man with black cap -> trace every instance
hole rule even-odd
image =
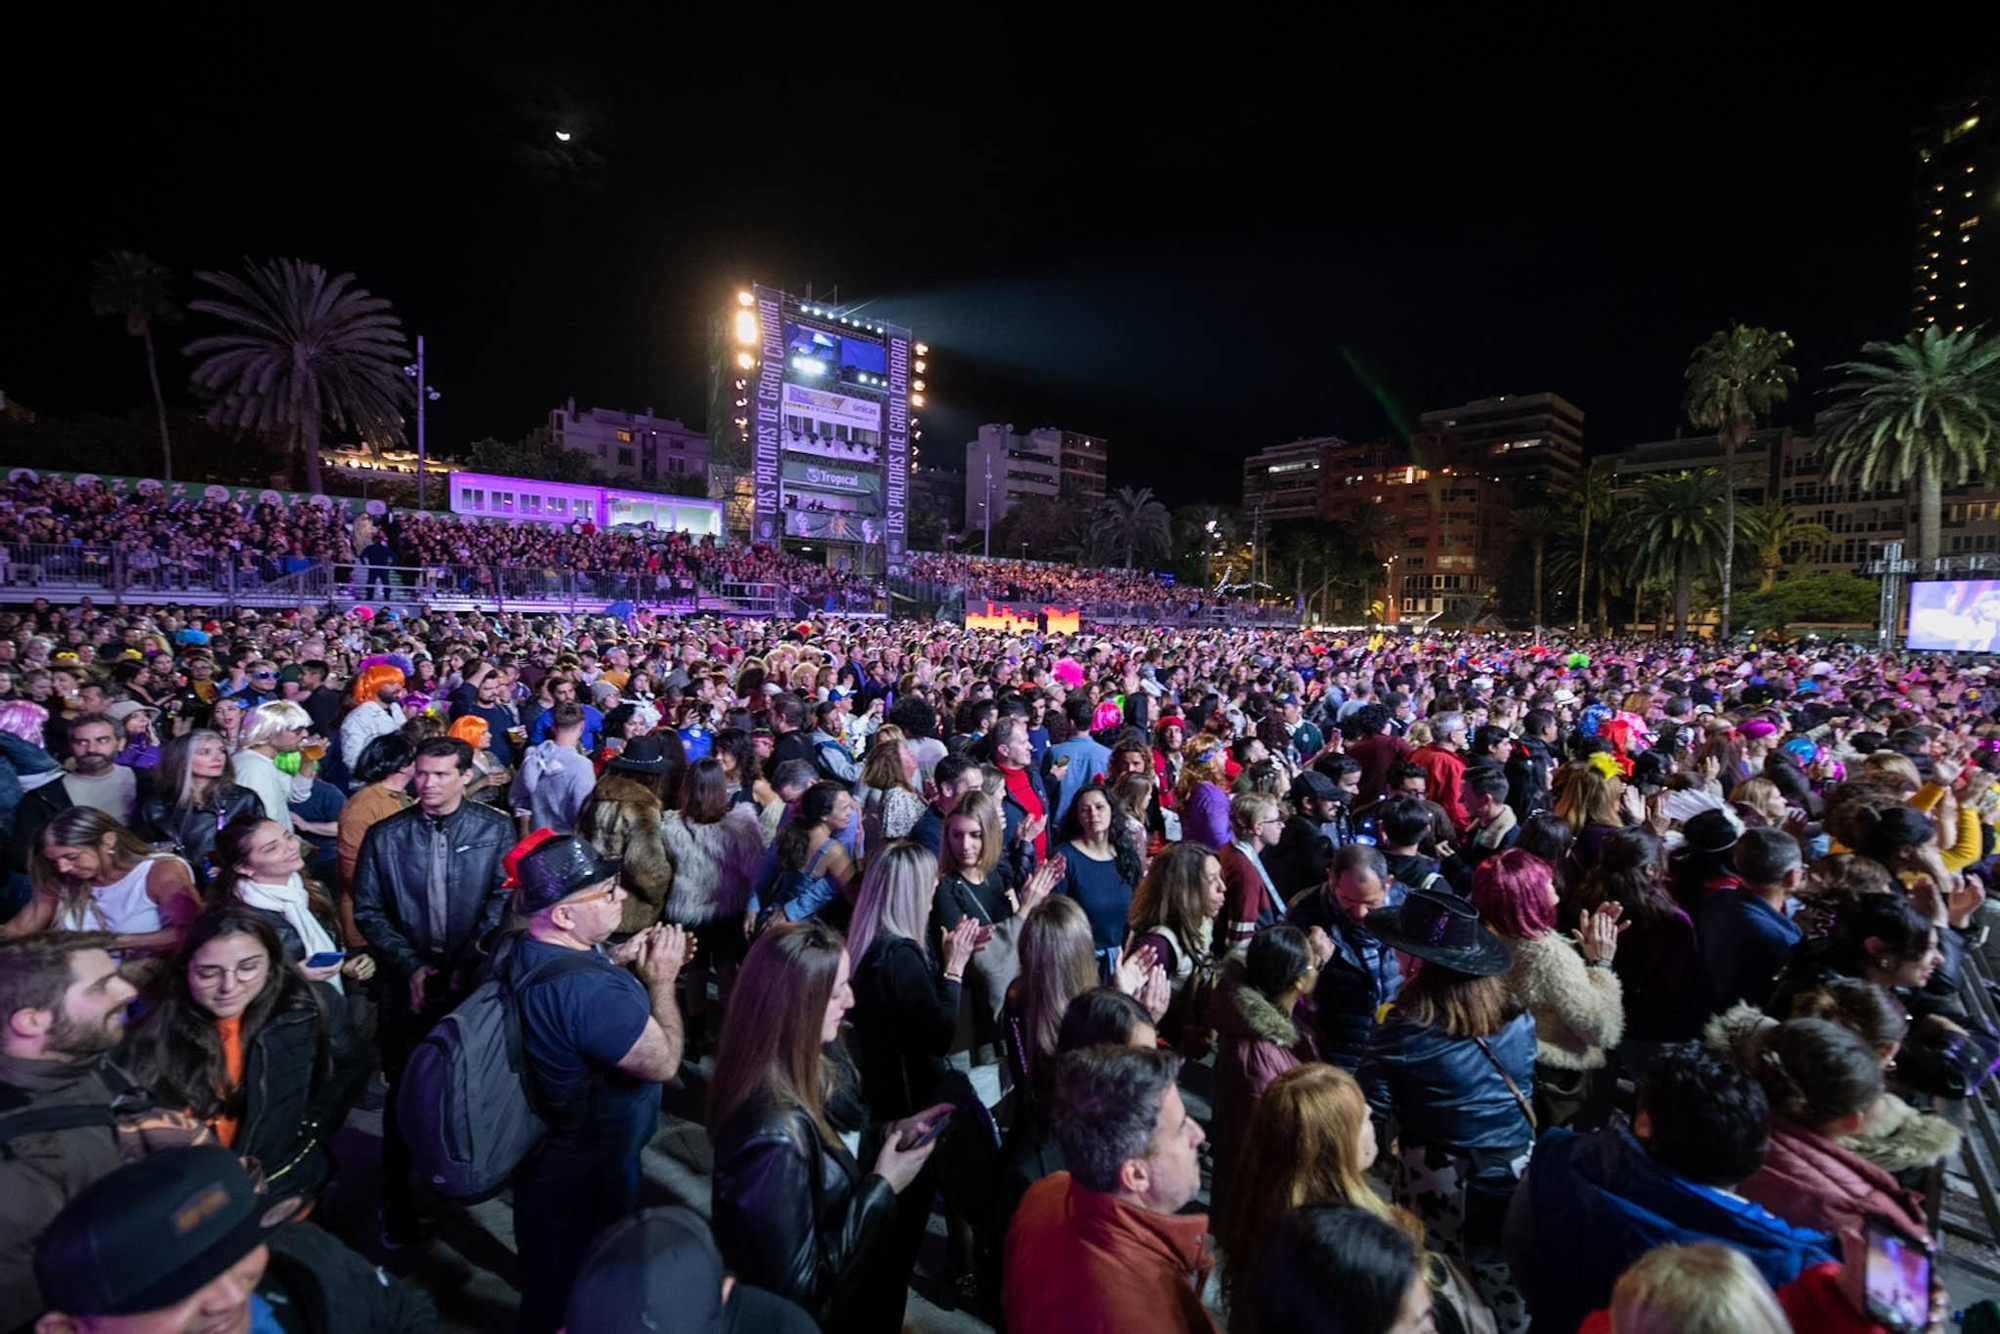
[[[1347,803],[1360,779],[1360,766],[1352,760],[1344,760],[1340,781],[1315,767],[1302,771],[1292,783],[1288,796],[1293,813],[1287,818],[1278,843],[1261,854],[1264,866],[1282,900],[1288,903],[1297,895],[1324,883],[1334,852],[1350,838]]]
[[[729,1273],[707,1225],[691,1209],[676,1207],[653,1207],[612,1226],[592,1245],[568,1301],[566,1330],[571,1334],[628,1329],[670,1329],[690,1334],[815,1334],[819,1326],[803,1308],[772,1293],[739,1282]]]
[[[511,981],[520,1007],[522,1046],[535,1105],[550,1131],[513,1181],[517,1251],[523,1258],[521,1328],[527,1334],[558,1330],[574,1278],[593,1237],[637,1208],[641,1153],[657,1125],[661,1084],[677,1076],[683,1051],[683,1027],[674,997],[674,983],[693,943],[679,926],[657,925],[631,938],[611,957],[597,949],[619,926],[626,894],[620,883],[621,862],[601,860],[586,839],[561,834],[542,841],[515,862],[516,912],[527,919],[526,929],[498,950],[494,970]],[[539,967],[543,975],[529,986],[518,985]]]
[[[44,1232],[36,1247],[35,1269],[47,1309],[34,1326],[37,1334],[104,1334],[136,1332],[223,1334],[285,1330],[327,1334],[417,1334],[434,1329],[438,1318],[428,1296],[389,1277],[313,1224],[289,1222],[305,1201],[300,1197],[269,1198],[258,1194],[236,1156],[218,1145],[168,1149],[108,1175],[72,1200]]]

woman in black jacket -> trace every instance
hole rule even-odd
[[[713,1222],[716,1239],[732,1271],[745,1281],[776,1292],[813,1312],[831,1329],[899,1330],[910,1274],[890,1272],[880,1243],[895,1209],[894,1196],[917,1178],[936,1142],[917,1143],[944,1109],[889,1124],[878,1137],[861,1130],[861,1143],[877,1138],[873,1172],[864,1172],[838,1133],[830,1113],[840,1066],[827,1047],[838,1044],[842,1019],[854,1003],[848,954],[841,934],[822,922],[773,923],[749,950],[723,1027],[709,1094],[707,1123],[714,1149]]]
[[[218,829],[239,816],[264,809],[257,793],[229,781],[229,752],[221,733],[198,728],[166,742],[150,778],[151,790],[140,800],[134,832],[154,843],[168,842],[190,864],[198,885],[207,885],[213,873],[208,861]]]
[[[262,912],[232,901],[210,909],[192,924],[171,968],[161,978],[151,1009],[126,1037],[117,1062],[137,1083],[151,1087],[163,1105],[185,1109],[211,1126],[220,1142],[241,1157],[257,1160],[275,1195],[314,1193],[330,1169],[326,1142],[343,1120],[369,1064],[330,988],[309,981],[287,963],[276,932]]]

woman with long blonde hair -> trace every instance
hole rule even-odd
[[[1360,1207],[1401,1229],[1421,1248],[1426,1233],[1416,1216],[1383,1200],[1366,1177],[1379,1152],[1368,1104],[1353,1076],[1338,1067],[1308,1062],[1277,1077],[1254,1105],[1228,1193],[1229,1207],[1219,1219],[1214,1233],[1224,1258],[1223,1289],[1232,1334],[1258,1330],[1255,1278],[1264,1246],[1277,1222],[1288,1210],[1310,1203],[1343,1203]]]
[[[1600,843],[1626,825],[1623,811],[1626,788],[1623,779],[1610,769],[1608,756],[1602,765],[1585,760],[1564,766],[1555,782],[1554,809],[1576,835],[1570,851],[1570,866],[1564,869],[1577,881],[1596,864]]]

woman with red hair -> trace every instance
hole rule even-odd
[[[511,781],[512,773],[490,749],[491,732],[487,722],[476,715],[469,714],[455,719],[447,729],[446,735],[468,742],[474,753],[474,765],[466,774],[467,798],[496,806],[500,799],[496,794],[504,790]]]
[[[1484,860],[1473,874],[1472,901],[1486,925],[1510,946],[1513,960],[1507,976],[1509,991],[1534,1016],[1537,1047],[1534,1088],[1538,1126],[1570,1125],[1595,1126],[1607,1110],[1613,1082],[1605,1074],[1606,1051],[1622,1040],[1624,1019],[1621,981],[1611,967],[1621,929],[1619,904],[1609,900],[1583,918],[1581,928],[1567,941],[1557,931],[1557,892],[1550,866],[1524,849],[1510,847]]]

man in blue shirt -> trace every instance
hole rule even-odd
[[[584,721],[580,744],[586,753],[594,753],[598,747],[602,731],[603,713],[590,703],[580,703]],[[564,673],[555,677],[549,688],[553,703],[578,702],[578,689],[575,678]],[[553,708],[543,710],[535,719],[530,728],[529,743],[533,746],[549,738],[553,725]]]
[[[1711,1008],[1718,1013],[1741,1001],[1762,1006],[1803,931],[1786,914],[1787,900],[1798,888],[1805,874],[1801,850],[1793,836],[1773,827],[1747,828],[1739,838],[1732,858],[1741,885],[1717,888],[1700,904],[1697,924],[1711,992]]]
[[[683,1028],[674,997],[674,983],[693,943],[679,926],[660,925],[641,932],[608,956],[597,948],[618,928],[627,892],[620,885],[621,862],[600,860],[587,840],[557,835],[533,847],[516,863],[516,911],[529,917],[525,931],[501,948],[495,967],[519,1003],[523,1050],[534,1103],[549,1125],[549,1135],[513,1181],[515,1223],[522,1278],[521,1330],[533,1334],[560,1329],[569,1291],[593,1237],[637,1208],[641,1153],[657,1125],[661,1084],[676,1077],[683,1052]]]
[[[1074,796],[1108,768],[1111,750],[1090,735],[1093,710],[1090,702],[1079,694],[1065,699],[1063,710],[1073,730],[1071,739],[1047,747],[1043,770],[1053,803],[1050,822],[1050,829],[1059,828]]]

